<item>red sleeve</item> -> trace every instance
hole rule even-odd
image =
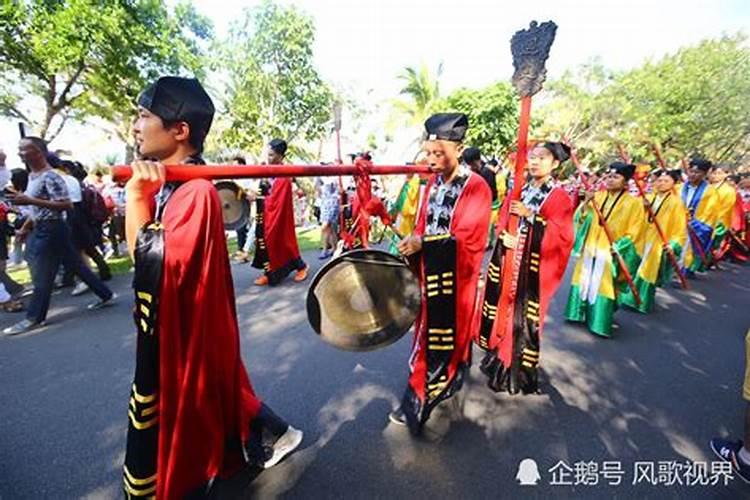
[[[558,287],[567,266],[568,259],[574,242],[573,217],[574,209],[570,197],[563,189],[559,188],[554,188],[541,208],[540,213],[547,221],[541,248],[542,266],[540,272],[540,279],[542,294],[546,297],[550,297]]]

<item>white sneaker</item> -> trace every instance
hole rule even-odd
[[[279,438],[273,446],[273,454],[264,464],[264,469],[268,469],[279,463],[282,459],[291,453],[301,444],[303,437],[303,432],[294,428],[290,424],[289,427],[285,433]]]
[[[75,287],[71,293],[72,296],[79,296],[87,292],[89,288],[87,284],[83,282],[79,282]]]

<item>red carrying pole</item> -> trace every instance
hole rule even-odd
[[[622,256],[616,251],[614,245],[615,239],[600,209],[592,198],[591,204],[596,214],[601,226],[604,231],[607,238],[614,257],[633,295],[636,305],[641,305],[641,298],[633,279]],[[578,172],[582,182],[586,191],[590,191],[591,187],[586,178],[575,151],[571,147],[571,159]]]
[[[356,165],[337,165],[333,166],[317,165],[166,165],[166,181],[187,181],[198,178],[212,180],[243,178],[292,177],[306,177],[356,175],[361,172]],[[368,175],[390,175],[422,173],[431,173],[429,167],[425,166],[403,165],[374,165],[367,163],[364,168]],[[112,176],[114,180],[125,181],[132,176],[132,168],[128,165],[112,166]]]

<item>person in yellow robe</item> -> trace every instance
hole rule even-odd
[[[717,260],[719,255],[725,253],[721,251],[722,245],[725,239],[729,237],[727,234],[731,227],[733,215],[737,197],[737,191],[727,179],[729,172],[725,168],[720,165],[714,165],[709,174],[709,181],[716,191],[716,224],[714,228],[711,245],[711,249],[713,253],[712,258]]]
[[[673,268],[666,251],[664,243],[656,228],[657,223],[678,261],[687,240],[687,220],[685,207],[674,188],[681,175],[681,170],[660,170],[655,173],[654,192],[644,201],[649,204],[655,217],[655,222],[650,216],[648,210],[644,207],[642,216],[645,221],[643,232],[643,250],[641,254],[641,262],[634,277],[634,283],[642,301],[638,305],[631,290],[627,286],[619,296],[619,303],[644,313],[651,312],[654,308],[656,288],[668,282],[672,276]]]
[[[693,277],[696,271],[701,272],[706,271],[710,261],[711,240],[717,220],[717,203],[718,197],[715,187],[711,186],[706,179],[708,173],[712,166],[712,162],[695,156],[690,162],[687,172],[688,181],[684,183],[680,192],[683,203],[686,207],[688,215],[688,244],[682,256],[681,263],[688,277]]]
[[[579,245],[580,254],[575,267],[565,313],[566,320],[586,323],[590,332],[603,337],[610,337],[618,296],[627,285],[612,253],[617,252],[624,260],[631,276],[635,274],[640,262],[639,251],[643,251],[642,230],[644,223],[642,202],[628,193],[628,182],[633,176],[636,166],[620,162],[611,163],[605,178],[606,191],[588,192],[582,205],[579,209],[579,229],[577,237],[583,238],[583,244]],[[613,242],[611,246],[604,228],[590,203],[595,203],[612,234]],[[587,227],[585,234],[581,229]]]
[[[396,219],[395,226],[401,235],[405,237],[411,235],[415,228],[417,215],[421,206],[422,196],[427,183],[427,176],[418,174],[413,174],[404,183],[398,195],[397,200],[391,212],[391,216]],[[394,254],[398,254],[396,247],[396,243],[392,240],[389,251]]]

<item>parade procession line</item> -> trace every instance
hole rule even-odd
[[[711,486],[650,484],[636,473],[636,463],[652,463],[684,481],[688,463],[714,461],[707,442],[714,436],[740,434],[745,402],[740,398],[744,367],[744,335],[750,325],[750,268],[727,264],[691,282],[690,291],[669,288],[658,291],[656,312],[648,316],[620,309],[615,316],[616,328],[611,339],[601,339],[562,319],[572,263],[549,312],[541,358],[543,373],[542,395],[528,396],[496,394],[487,389],[475,366],[464,390],[440,409],[423,438],[414,440],[404,428],[388,425],[388,412],[398,404],[407,374],[409,335],[384,350],[366,353],[341,352],[318,340],[307,323],[304,305],[306,286],[287,281],[272,289],[251,286],[258,272],[247,265],[233,265],[243,357],[257,391],[305,435],[300,451],[250,483],[250,472],[217,485],[215,497],[356,498],[512,498],[516,497],[621,498],[740,498],[747,495],[747,487],[737,479]],[[119,498],[127,419],[126,402],[132,378],[135,346],[128,275],[115,277],[111,285],[121,298],[114,307],[96,312],[85,311],[86,299],[57,290],[47,327],[22,336],[0,337],[0,498]],[[522,459],[533,459],[540,476],[536,486],[519,486],[516,479]],[[313,270],[320,265],[314,251],[304,253]],[[17,318],[7,313],[0,318],[0,328],[12,324]]]

